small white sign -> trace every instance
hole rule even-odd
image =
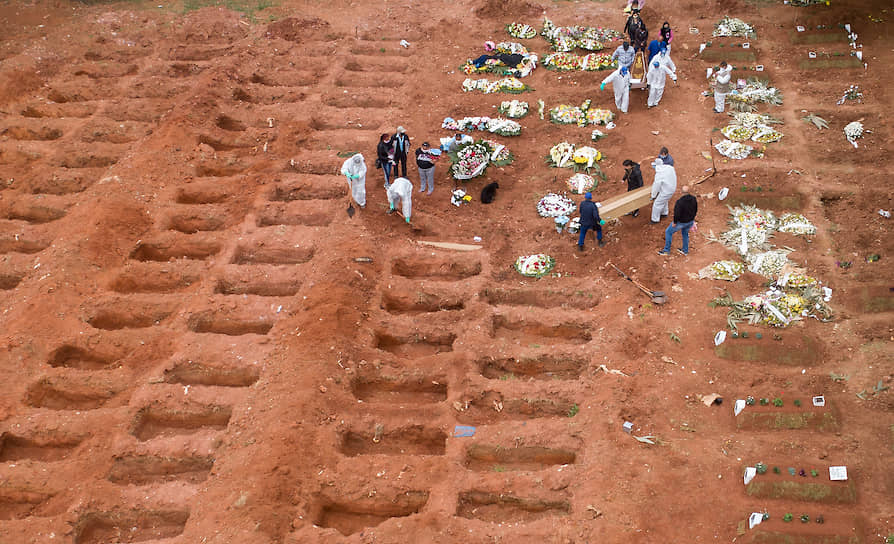
[[[742,44],[742,48],[745,49],[749,49],[750,47],[750,43],[748,42],[746,42]]]
[[[744,477],[744,485],[748,485],[752,479],[756,476],[756,467],[746,467]]]
[[[813,59],[817,58],[817,54],[818,53],[810,51],[812,52],[808,52],[808,57],[812,59]]]
[[[851,32],[851,25],[849,24],[845,24],[844,26],[845,30],[849,33]]]
[[[734,415],[737,416],[741,413],[744,409],[746,405],[746,401],[741,399],[737,399],[734,404]]]
[[[825,403],[824,396],[820,395],[821,396],[814,396],[812,399],[813,406],[820,407],[821,407],[825,406]]]
[[[804,26],[802,26],[798,25],[796,28],[797,31],[800,32],[804,32],[806,30]]]
[[[764,66],[762,65],[758,65],[755,67],[755,71],[761,72],[764,70]]]
[[[830,480],[835,481],[847,481],[847,471],[846,466],[831,466],[829,468]]]
[[[859,60],[862,60],[862,51],[856,51],[856,55]]]
[[[760,512],[753,512],[749,517],[749,529],[752,529],[763,521],[763,514]]]
[[[624,431],[628,433],[631,433],[633,429],[633,423],[631,422],[624,422],[623,427]]]

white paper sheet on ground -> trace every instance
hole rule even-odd
[[[798,32],[803,32],[807,29],[803,26],[798,25],[796,28]]]
[[[856,54],[857,58],[860,60],[862,60],[862,51],[857,51]]]
[[[845,24],[844,26],[845,30],[849,33],[851,32],[851,25],[849,24]]]
[[[615,128],[616,126],[617,125],[613,122],[610,121],[605,125],[607,130],[611,130]]]
[[[749,529],[752,529],[763,521],[763,514],[760,512],[753,512],[749,517]]]
[[[744,477],[744,485],[748,485],[755,476],[757,472],[756,471],[756,467],[746,467]]]
[[[825,401],[824,396],[820,395],[821,396],[815,396],[812,398],[812,402],[813,406],[820,407],[826,406],[825,405]]]
[[[830,480],[835,481],[843,481],[847,480],[847,471],[846,466],[831,466],[829,468]]]
[[[706,71],[706,78],[710,78],[713,72],[713,68],[707,68]]]
[[[718,194],[718,199],[721,201],[725,199],[728,195],[729,194],[729,190],[727,187],[723,187]]]
[[[706,43],[701,43],[699,47],[699,54],[701,54],[703,52],[706,47]]]
[[[718,346],[724,342],[726,338],[726,332],[724,331],[720,331],[715,334],[714,340],[715,346]]]
[[[744,409],[746,405],[746,401],[745,400],[737,399],[734,404],[734,415],[737,416],[741,413]]]
[[[817,54],[818,53],[810,51],[812,52],[808,52],[808,57],[812,59],[813,59],[817,58]]]

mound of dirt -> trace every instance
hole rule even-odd
[[[275,22],[268,25],[266,33],[269,38],[277,38],[296,43],[301,43],[303,39],[307,39],[315,33],[329,28],[330,24],[326,21],[318,18],[298,18],[290,17]]]
[[[522,0],[485,0],[482,5],[474,10],[475,15],[483,18],[532,17],[541,15],[545,10],[543,6]]]

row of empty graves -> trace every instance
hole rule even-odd
[[[588,361],[580,356],[580,345],[592,340],[589,324],[562,321],[553,308],[570,302],[576,308],[591,308],[594,302],[580,291],[561,294],[533,288],[493,287],[486,255],[424,250],[395,255],[385,262],[371,334],[373,351],[354,358],[365,358],[352,377],[351,388],[356,404],[337,428],[336,447],[339,453],[335,467],[328,467],[320,478],[331,478],[334,471],[341,483],[352,482],[356,490],[321,496],[309,517],[317,529],[334,529],[345,535],[367,531],[385,521],[431,510],[447,509],[459,517],[497,523],[522,524],[569,514],[573,508],[565,484],[534,486],[535,479],[571,481],[581,444],[567,433],[567,420],[577,412],[574,396],[578,379],[587,369]]]

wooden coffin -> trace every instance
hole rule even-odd
[[[650,206],[651,193],[652,185],[650,184],[633,191],[623,193],[600,202],[599,210],[601,219],[606,221],[620,217],[637,209]],[[651,212],[644,210],[647,215]]]

